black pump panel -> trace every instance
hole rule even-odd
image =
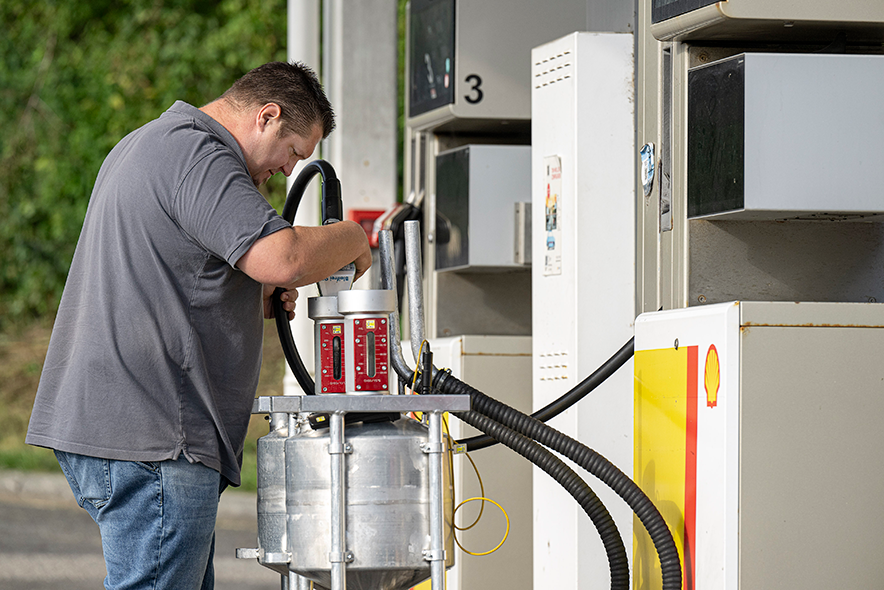
[[[717,3],[720,0],[652,0],[652,23],[657,23],[673,17],[681,15],[703,7]]]

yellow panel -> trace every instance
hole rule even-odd
[[[634,465],[635,481],[654,503],[668,524],[678,547],[683,563],[686,466],[686,426],[688,418],[687,387],[689,347],[636,351],[634,392],[635,398]],[[635,517],[633,547],[633,587],[637,590],[654,590],[662,587],[660,564],[651,539],[639,519]]]
[[[432,586],[431,585],[432,579],[427,579],[409,590],[431,590]],[[447,571],[445,572],[446,580],[446,587],[448,587]]]

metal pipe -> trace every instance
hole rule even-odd
[[[329,557],[331,564],[331,590],[346,590],[346,550],[345,546],[346,532],[345,497],[344,424],[344,413],[335,411],[330,418],[330,442],[328,451],[330,455],[331,474],[331,545]]]
[[[425,337],[425,331],[423,309],[422,275],[421,254],[421,242],[419,221],[404,221],[407,281],[409,296],[409,304],[410,338],[412,351],[416,364],[420,362],[419,355],[420,346]]]
[[[284,429],[288,429],[290,425],[289,415],[284,413],[272,413],[270,416],[270,421],[269,428],[271,432],[278,431]]]
[[[310,580],[299,575],[294,572],[288,572],[288,575],[281,575],[281,590],[312,590],[312,583]]]
[[[398,308],[389,314],[390,342],[390,358],[392,366],[401,379],[410,380],[413,371],[408,366],[404,358],[401,345],[401,333]],[[392,232],[388,230],[382,230],[379,235],[381,274],[381,288],[397,292]]]
[[[430,518],[431,547],[429,556],[431,569],[431,584],[432,590],[445,590],[445,556],[443,520],[443,492],[442,488],[443,476],[442,452],[443,448],[442,423],[442,413],[438,411],[432,411],[429,417],[429,464]]]
[[[429,413],[428,452],[429,456],[430,520],[431,548],[429,557],[431,568],[431,590],[445,590],[444,514],[443,485],[443,445],[442,412],[433,411]],[[389,315],[390,332],[392,341],[390,348],[391,363],[401,378],[405,379],[413,373],[402,355],[398,309]],[[380,233],[381,277],[383,288],[396,290],[396,283],[391,232],[385,230]],[[409,298],[422,298],[420,290],[416,293],[410,290]],[[422,317],[422,308],[411,317]],[[408,222],[406,222],[406,232],[408,232]]]

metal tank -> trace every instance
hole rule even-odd
[[[288,414],[272,414],[270,421],[270,433],[257,441],[257,503],[258,549],[257,558],[261,564],[283,575],[287,575],[289,558],[286,530],[286,506],[285,445],[289,432],[288,424],[289,420]]]
[[[346,464],[345,473],[347,590],[391,590],[406,589],[430,576],[430,564],[424,555],[430,548],[429,491],[429,469],[428,456],[423,449],[427,441],[427,428],[417,421],[403,418],[393,422],[352,425],[346,427]],[[329,456],[329,430],[306,430],[287,439],[285,446],[287,532],[291,557],[290,570],[326,586],[331,587],[329,550],[332,531]],[[446,525],[445,546],[447,567],[453,565],[454,547],[451,531],[452,483],[449,477],[447,453],[443,453],[443,500]]]

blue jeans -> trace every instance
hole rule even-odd
[[[85,509],[99,526],[107,572],[104,584],[107,590],[211,590],[214,586],[213,554],[214,550],[214,530],[219,499],[226,482],[218,472],[199,463],[189,463],[182,454],[177,461],[145,462],[109,460],[57,451],[56,456],[79,505]]]

